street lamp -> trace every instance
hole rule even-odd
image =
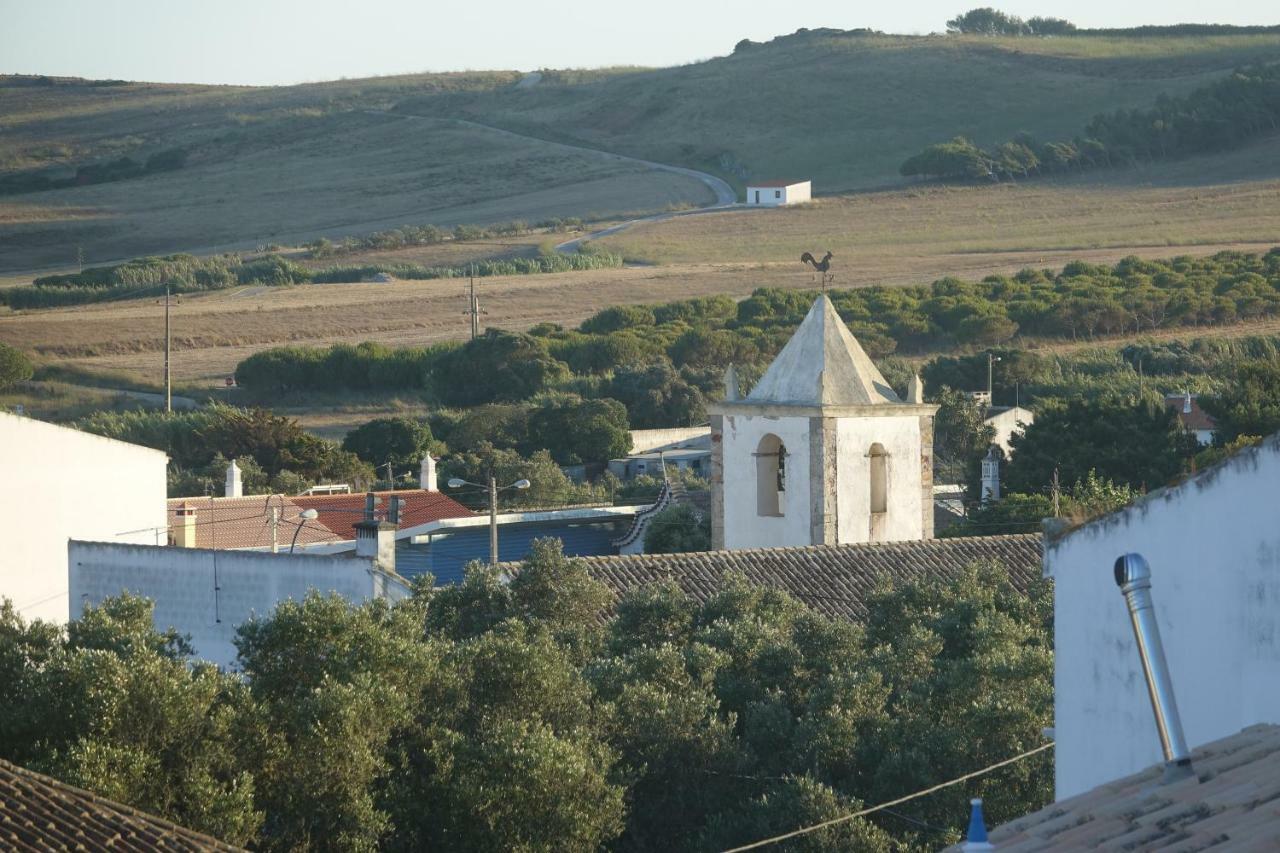
[[[498,492],[510,489],[528,489],[532,483],[526,479],[521,479],[502,487],[497,486],[495,475],[491,471],[487,486],[457,478],[448,479],[447,485],[451,488],[455,489],[470,485],[478,488],[487,489],[489,498],[490,564],[496,566],[498,562],[497,501]]]
[[[1001,361],[1001,357],[995,357],[990,351],[987,353],[988,369],[988,390],[987,405],[993,406],[993,363]]]
[[[299,513],[295,531],[291,544],[289,553],[293,554],[299,534],[306,521],[315,520],[319,515],[317,510],[313,508],[308,508]]]

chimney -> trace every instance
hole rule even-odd
[[[1126,600],[1159,736],[1166,763],[1162,785],[1194,776],[1184,735],[1152,602],[1149,564],[1140,554],[1131,553],[1119,557],[1114,563],[1114,577]]]
[[[176,514],[176,519],[171,525],[174,546],[184,548],[195,548],[197,531],[196,522],[196,509],[189,502],[185,502],[178,507]]]
[[[225,497],[236,498],[243,496],[243,490],[240,470],[234,458],[229,464],[227,468],[225,486]]]
[[[378,521],[374,516],[374,507],[376,499],[373,493],[367,493],[366,497],[365,518],[354,525],[356,532],[356,557],[373,560],[382,570],[395,573],[395,549],[397,524],[387,521]],[[398,516],[398,498],[393,498],[391,513]]]
[[[428,452],[421,461],[420,476],[420,488],[429,491],[438,491],[437,475],[436,470],[436,461]]]
[[[1184,394],[1183,408],[1182,410],[1183,414],[1191,414],[1192,410],[1192,402],[1193,398],[1188,389]]]
[[[971,815],[965,841],[960,848],[965,851],[991,851],[995,849],[989,841],[982,808],[983,800],[978,797],[970,800],[971,806]]]
[[[914,404],[924,404],[924,383],[918,374],[914,374],[908,383],[907,390],[907,403]]]

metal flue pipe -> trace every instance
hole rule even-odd
[[[1191,758],[1185,739],[1151,597],[1151,571],[1148,563],[1140,554],[1130,553],[1119,557],[1114,564],[1115,580],[1125,598],[1151,701],[1157,729],[1166,763],[1163,782],[1167,783],[1192,776]]]

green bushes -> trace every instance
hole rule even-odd
[[[1227,149],[1280,128],[1280,64],[1250,66],[1181,97],[1162,96],[1147,110],[1122,110],[1096,116],[1075,140],[1041,143],[1024,134],[987,151],[962,136],[950,142],[932,145],[902,163],[900,174],[952,180],[1012,179],[1034,174],[1050,174],[1091,167],[1117,165]]]
[[[185,254],[143,258],[112,266],[91,268],[79,273],[37,277],[32,286],[0,290],[0,302],[18,310],[152,296],[167,285],[176,293],[198,292],[245,285],[272,286],[309,283],[358,282],[384,272],[408,280],[426,280],[466,276],[470,272],[478,276],[523,275],[614,268],[622,266],[621,256],[605,253],[595,253],[489,260],[458,267],[403,264],[332,267],[314,271],[274,254],[252,259],[231,255],[200,257]]]
[[[20,382],[30,379],[34,372],[34,366],[28,357],[21,351],[13,347],[0,343],[0,391],[10,388]]]
[[[260,409],[241,409],[217,404],[204,408],[168,414],[160,411],[99,412],[79,422],[79,428],[104,436],[165,451],[171,459],[171,483],[190,483],[189,472],[208,473],[208,467],[218,459],[251,458],[261,470],[263,480],[281,481],[283,474],[297,475],[283,478],[293,482],[299,477],[308,482],[344,482],[358,486],[372,482],[372,469],[352,453],[340,449],[337,444],[307,434],[295,420]]]

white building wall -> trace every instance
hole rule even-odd
[[[154,623],[159,631],[171,628],[190,636],[197,657],[230,669],[236,665],[235,629],[251,617],[269,615],[278,603],[288,599],[301,600],[310,591],[335,592],[356,603],[382,596],[396,601],[410,593],[404,580],[376,569],[371,560],[345,556],[271,554],[267,552],[122,545],[106,543],[72,541],[63,555],[69,566],[71,597],[76,617],[88,606],[99,604],[104,598],[129,592],[155,601]]]
[[[839,458],[837,473],[838,540],[840,544],[874,541],[917,540],[923,538],[920,435],[919,417],[842,418],[837,423],[837,451]],[[888,453],[887,468],[888,476],[887,511],[873,533],[870,509],[870,460],[867,455],[873,443],[880,443]]]
[[[728,549],[761,547],[803,546],[811,544],[810,515],[810,422],[808,417],[783,418],[752,415],[724,415],[722,439],[724,466],[723,477],[724,525],[724,546]],[[762,438],[769,434],[778,435],[787,451],[783,516],[760,516],[757,511],[757,471],[755,454]]]
[[[1015,434],[1022,434],[1026,427],[1034,423],[1034,413],[1029,410],[1018,407],[1014,407],[1007,410],[991,416],[985,420],[986,424],[991,426],[996,430],[991,443],[998,445],[1008,456],[1012,451],[1010,439]]]
[[[772,206],[779,206],[806,202],[811,200],[811,181],[803,181],[784,186],[746,186],[746,201],[747,205]]]
[[[166,453],[7,413],[0,412],[0,471],[5,479],[0,494],[0,536],[5,543],[6,554],[0,561],[0,597],[10,598],[23,618],[65,622],[69,617],[67,543],[72,538],[129,543],[164,543],[166,535]]]
[[[811,201],[811,182],[805,181],[799,183],[790,185],[784,189],[783,195],[785,204],[795,204]]]
[[[1248,450],[1176,488],[1156,492],[1138,505],[1077,530],[1046,549],[1045,570],[1055,581],[1055,659],[1056,797],[1069,797],[1163,760],[1125,604],[1113,577],[1113,562],[1124,553],[1140,552],[1151,564],[1153,600],[1188,744],[1195,747],[1258,723],[1280,723],[1280,507],[1274,493],[1280,478],[1280,437],[1274,436],[1258,448]]]

